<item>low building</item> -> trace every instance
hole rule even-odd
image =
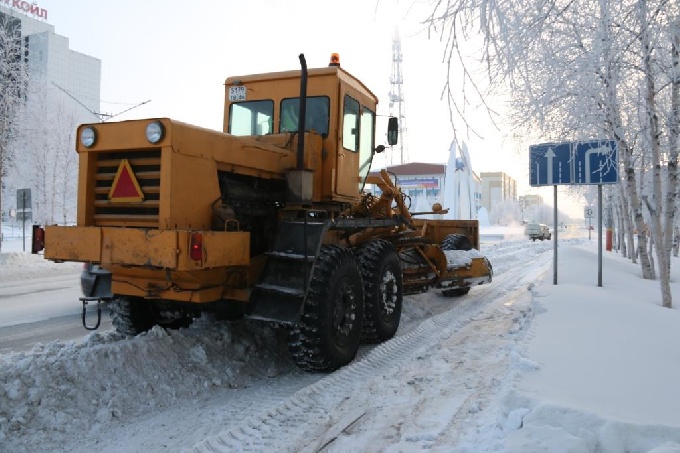
[[[438,164],[414,162],[386,167],[386,170],[396,178],[397,183],[405,194],[411,198],[412,210],[423,210],[428,209],[435,203],[444,203],[444,194],[446,178],[446,164]],[[474,187],[474,199],[475,213],[480,210],[482,197],[481,190],[482,184],[481,180],[473,171]],[[378,196],[381,192],[377,186],[372,185],[365,190]],[[377,175],[380,171],[374,171],[370,174]],[[447,205],[442,207],[449,208]]]

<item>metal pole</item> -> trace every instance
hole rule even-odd
[[[602,287],[602,233],[603,227],[602,216],[603,210],[602,203],[602,184],[598,184],[598,287]]]
[[[557,286],[557,269],[558,257],[557,250],[558,230],[557,226],[558,218],[557,193],[557,185],[554,185],[554,226],[553,230],[554,238],[553,249],[554,253],[553,262],[553,268],[554,272],[553,279],[553,284]]]
[[[22,206],[23,210],[22,225],[23,248],[23,252],[27,251],[26,250],[26,240],[25,242],[26,236],[25,228],[26,216],[26,205],[25,201],[26,197],[26,192],[22,190]]]

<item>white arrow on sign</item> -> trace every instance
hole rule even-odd
[[[589,149],[585,154],[585,183],[590,183],[591,181],[590,161],[590,157],[592,154],[609,155],[612,153],[612,149],[607,146],[597,148]],[[600,181],[602,178],[600,175]]]
[[[552,172],[553,168],[553,158],[557,156],[556,155],[552,147],[548,147],[547,151],[546,151],[545,155],[547,162],[547,184],[549,185],[553,185],[553,176]]]

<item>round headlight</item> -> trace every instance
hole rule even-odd
[[[80,141],[82,145],[88,148],[94,145],[96,138],[96,130],[92,127],[86,127],[81,130],[80,137]]]
[[[164,136],[164,128],[161,122],[155,121],[148,124],[146,128],[146,138],[150,143],[155,144],[162,140]]]

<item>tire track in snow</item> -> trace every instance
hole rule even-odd
[[[447,329],[457,334],[471,323],[474,317],[487,312],[493,315],[503,315],[502,310],[494,301],[515,297],[527,292],[527,286],[545,273],[551,258],[550,254],[544,253],[549,247],[533,247],[533,253],[526,253],[527,248],[521,247],[526,254],[536,257],[523,269],[517,269],[513,272],[505,272],[502,265],[491,285],[475,287],[475,296],[456,299],[451,308],[424,321],[411,330],[375,347],[354,362],[308,386],[295,393],[291,398],[272,410],[249,417],[245,422],[229,428],[194,445],[190,451],[197,453],[207,453],[227,451],[262,451],[266,450],[289,451],[316,451],[328,443],[343,424],[328,414],[358,390],[366,388],[368,382],[381,375],[380,371],[395,368],[407,361],[413,360],[420,352],[436,345],[441,341],[441,332]],[[470,408],[472,400],[492,391],[486,386],[468,397],[460,407],[452,422],[459,421]],[[516,253],[517,246],[499,246],[495,252],[487,254],[492,261],[503,257],[506,252]],[[364,412],[360,409],[344,413],[340,419],[351,425],[362,417]],[[320,439],[318,433],[328,433]],[[293,441],[291,446],[282,444]]]

